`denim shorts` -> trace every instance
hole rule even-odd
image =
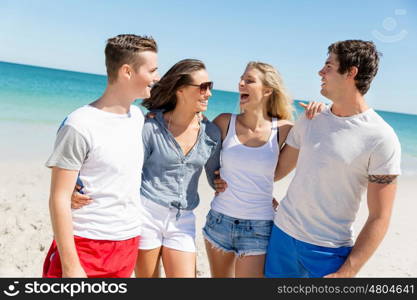
[[[261,255],[266,254],[268,243],[272,228],[273,222],[272,220],[251,220],[234,218],[212,210],[210,210],[207,216],[206,224],[203,229],[203,235],[208,242],[215,248],[219,249],[225,252],[234,252],[237,256],[252,255]]]

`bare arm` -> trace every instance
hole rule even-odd
[[[291,128],[293,127],[293,124],[287,121],[280,126],[280,139],[279,143],[281,150],[279,160],[275,172],[274,181],[278,181],[287,175],[295,168],[298,158],[299,150],[289,146],[285,145],[285,141]],[[318,114],[326,108],[325,104],[318,102],[309,102],[308,105],[299,101],[299,105],[305,109],[305,114],[308,119],[312,119]],[[284,147],[281,146],[284,145]]]
[[[340,277],[354,277],[365,263],[372,256],[384,237],[387,231],[390,219],[397,186],[396,179],[397,175],[369,175],[368,193],[367,197],[369,214],[367,220],[359,235],[351,252],[344,263],[337,272],[324,276],[329,278]]]
[[[295,167],[297,162],[299,153],[299,149],[297,149],[288,145],[285,145],[281,151],[277,166],[275,172],[274,180],[277,181],[281,179],[291,172]]]
[[[279,159],[276,167],[275,172],[274,180],[276,181],[284,177],[290,172],[290,171],[284,175],[283,175],[282,171],[283,171],[282,167],[283,167],[285,162],[282,162],[281,159],[287,159],[285,157],[289,154],[284,154],[284,158],[283,157],[284,148],[286,148],[285,142],[287,138],[288,134],[293,126],[293,123],[289,122],[290,121],[282,120],[284,121],[279,121],[278,125],[279,127],[279,146],[280,150]],[[278,169],[280,170],[278,174]],[[281,160],[281,164],[280,166],[280,162]],[[284,151],[287,152],[287,150]]]
[[[71,210],[71,197],[76,181],[78,171],[62,169],[60,168],[52,167],[51,187],[49,203],[51,219],[54,235],[60,256],[62,267],[63,277],[87,277],[85,272],[82,267],[77,253],[74,241]]]

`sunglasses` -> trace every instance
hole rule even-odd
[[[209,82],[204,82],[198,85],[196,84],[189,84],[187,85],[196,86],[200,88],[200,93],[202,94],[206,93],[207,89],[212,90],[213,88],[214,83],[211,81]]]

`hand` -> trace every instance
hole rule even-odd
[[[62,274],[62,278],[87,278],[87,275],[85,271],[80,264],[76,266],[73,266],[69,269],[67,270],[63,269]]]
[[[331,273],[323,277],[324,278],[351,278],[356,277],[352,274],[344,273],[338,271],[334,273]]]
[[[151,119],[155,118],[156,114],[155,112],[148,112],[145,117],[147,119]]]
[[[305,114],[307,118],[311,120],[312,119],[318,114],[325,109],[326,105],[324,104],[325,103],[312,101],[313,102],[309,102],[308,105],[302,102],[299,102],[299,105],[305,109]]]
[[[220,176],[220,172],[221,171],[218,170],[214,171],[214,173],[216,176],[216,177],[213,182],[214,182],[215,188],[216,190],[215,195],[217,196],[220,192],[224,192],[226,190],[227,186],[227,182],[223,180]]]
[[[347,260],[339,269],[339,270],[333,273],[328,274],[323,277],[326,278],[351,278],[355,277],[357,272],[355,272],[350,266],[349,268],[349,263]]]
[[[71,197],[71,208],[74,209],[78,209],[82,207],[91,203],[92,203],[92,201],[90,197],[86,195],[82,194],[78,192],[81,188],[81,186],[77,185],[76,186]]]
[[[279,207],[279,203],[274,197],[272,200],[272,204],[274,211],[277,211],[278,205]]]

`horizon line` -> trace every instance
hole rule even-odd
[[[107,75],[105,74],[92,73],[90,72],[76,70],[64,69],[59,69],[61,68],[43,66],[17,62],[7,61],[0,60],[0,63],[6,63],[19,65],[33,67],[37,68],[41,68],[60,71],[69,72],[92,75],[97,76],[107,77]],[[417,113],[415,114],[407,112],[393,111],[383,110],[379,109],[375,109],[375,110],[383,112],[396,113],[414,116],[417,116]],[[296,101],[300,101],[307,102],[312,101],[314,100],[302,99],[295,99],[295,98],[292,100]],[[237,93],[239,92],[227,90],[213,89],[214,90],[226,92]]]

